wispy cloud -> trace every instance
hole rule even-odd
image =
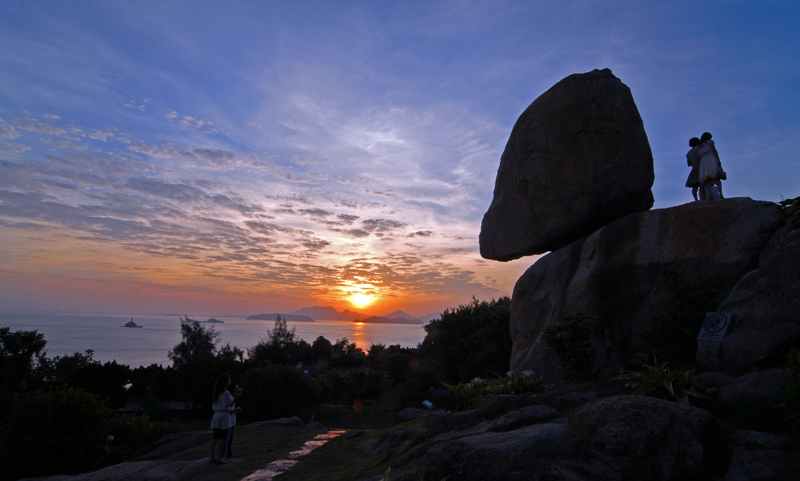
[[[90,3],[77,15],[66,10],[17,3],[0,5],[0,63],[4,69],[0,88],[0,263],[3,279],[23,278],[32,284],[40,272],[62,287],[109,279],[150,294],[164,292],[202,303],[214,293],[239,303],[288,305],[342,301],[342,293],[357,283],[391,301],[441,309],[465,299],[509,293],[517,277],[534,259],[505,264],[481,260],[476,247],[481,217],[490,203],[501,152],[517,117],[533,99],[566,75],[608,66],[631,87],[654,151],[657,207],[689,201],[684,158],[688,137],[712,130],[731,178],[728,194],[767,198],[796,195],[798,98],[795,24],[800,15],[797,7],[773,2],[766,8],[739,2],[708,6],[704,23],[686,19],[695,4],[679,2],[630,8],[627,2],[483,2],[458,0],[425,4],[354,2],[343,5],[246,4],[194,6],[179,0],[141,8],[134,4]],[[753,27],[746,30],[729,28],[743,22]]]

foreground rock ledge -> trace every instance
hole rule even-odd
[[[668,311],[676,292],[708,289],[725,297],[739,280],[757,266],[760,253],[784,218],[777,204],[747,198],[733,198],[714,201],[695,202],[675,207],[633,214],[609,224],[587,237],[546,255],[534,263],[515,284],[511,308],[512,370],[532,370],[543,376],[546,383],[560,380],[555,355],[545,349],[540,337],[544,328],[555,324],[567,313],[583,313],[594,320],[595,365],[601,378],[613,376],[628,360],[648,352],[642,336],[652,317]]]

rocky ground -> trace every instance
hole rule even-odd
[[[234,451],[235,456],[224,465],[209,465],[211,432],[188,432],[170,435],[158,442],[158,447],[137,461],[121,463],[94,472],[71,476],[59,476],[35,479],[54,481],[147,481],[151,480],[196,481],[239,481],[266,467],[274,461],[289,459],[290,452],[299,449],[318,434],[328,432],[320,425],[304,426],[300,420],[300,426],[292,424],[257,423],[237,427],[235,432]]]
[[[393,427],[375,432],[351,432],[311,453],[278,480],[350,480],[379,481],[384,470],[391,467],[390,481],[486,480],[491,479],[545,481],[646,480],[794,480],[800,466],[797,432],[790,429],[792,408],[787,410],[785,395],[780,391],[784,373],[777,369],[728,379],[712,399],[701,400],[702,408],[643,396],[630,396],[620,385],[606,384],[552,386],[548,392],[534,396],[501,396],[487,399],[474,409],[459,413],[434,412],[412,408],[397,413]]]
[[[391,425],[365,430],[366,418],[359,429],[351,429],[296,460],[296,464],[273,479],[277,481],[381,481],[388,468],[390,481],[491,480],[571,481],[620,480],[794,480],[800,467],[800,446],[791,415],[799,411],[780,390],[786,374],[781,370],[767,370],[736,377],[706,373],[723,384],[712,399],[700,400],[695,407],[643,396],[632,396],[617,382],[551,386],[547,392],[533,396],[497,396],[479,402],[473,410],[455,413],[408,408],[396,414]],[[235,458],[223,466],[208,465],[209,432],[175,434],[160,441],[158,447],[138,461],[120,464],[89,474],[47,478],[52,481],[213,480],[241,481],[276,461],[288,459],[308,441],[333,429],[319,424],[305,425],[297,418],[279,423],[259,423],[236,427]]]

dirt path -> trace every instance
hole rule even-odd
[[[59,476],[35,479],[51,481],[142,481],[167,479],[181,481],[240,481],[267,467],[275,461],[291,459],[292,453],[301,449],[307,441],[312,441],[316,435],[327,433],[326,429],[312,429],[291,425],[256,424],[237,426],[232,447],[234,457],[223,465],[209,465],[210,446],[211,438],[210,433],[189,432],[171,436],[165,443],[138,461],[122,463],[94,472],[71,476]]]

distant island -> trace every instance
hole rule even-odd
[[[300,322],[329,321],[348,321],[370,323],[420,324],[424,324],[433,319],[437,319],[441,317],[441,313],[433,313],[418,317],[412,315],[400,310],[381,316],[374,316],[368,317],[364,314],[346,309],[340,312],[329,306],[323,307],[315,306],[313,307],[307,307],[288,313],[275,313],[251,315],[245,318],[248,320],[263,320],[274,321],[279,314],[285,321]]]
[[[375,323],[398,324],[424,324],[424,321],[415,318],[411,319],[403,317],[390,318],[378,316],[372,316],[365,319],[359,320],[354,320],[351,322],[362,323]]]
[[[265,320],[272,321],[276,320],[278,316],[287,321],[296,322],[314,322],[314,319],[308,316],[304,315],[293,314],[273,313],[266,314],[260,314],[247,316],[245,320]]]
[[[137,325],[133,320],[133,318],[131,318],[131,320],[122,327],[135,328],[141,328],[144,326]]]
[[[315,320],[340,321],[349,321],[363,316],[363,314],[354,311],[346,310],[340,313],[330,306],[323,307],[315,306],[313,307],[307,307],[294,311],[289,314],[307,316]]]
[[[212,317],[205,321],[202,322],[211,323],[224,323],[224,321]]]

